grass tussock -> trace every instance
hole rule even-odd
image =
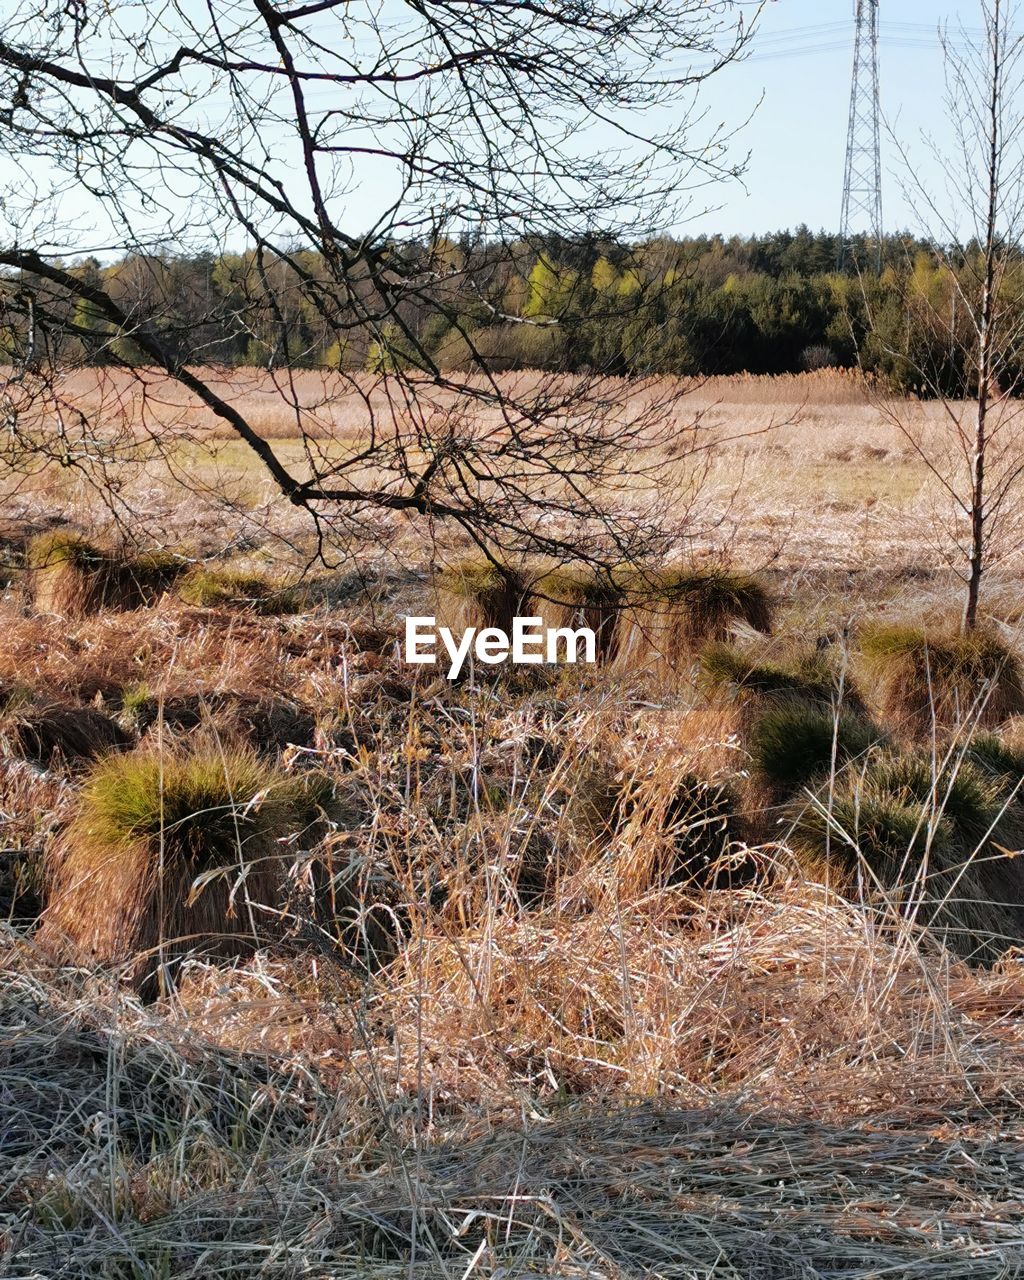
[[[202,565],[194,567],[178,584],[177,593],[186,604],[201,608],[239,608],[261,615],[280,615],[300,613],[306,606],[305,593],[297,587],[285,585],[260,573]]]
[[[246,750],[165,756],[140,752],[101,761],[84,782],[76,815],[46,855],[48,900],[38,937],[43,946],[80,964],[125,965],[135,983],[167,972],[167,964],[196,949],[228,956],[249,950],[279,930],[279,913],[283,904],[288,856],[282,840],[307,840],[318,817],[321,793],[302,778],[283,773]]]
[[[680,886],[696,893],[740,884],[751,877],[752,866],[736,849],[743,833],[737,793],[727,780],[704,777],[676,761],[660,761],[643,776],[633,776],[622,791],[617,808],[618,823],[613,848],[615,894],[630,901],[667,886]]]
[[[316,717],[311,709],[290,699],[235,690],[215,690],[207,692],[171,692],[154,694],[143,684],[126,690],[121,701],[120,720],[143,737],[151,739],[180,738],[202,731],[215,740],[237,746],[248,745],[260,753],[273,755],[291,746],[312,746],[316,730]]]
[[[597,662],[604,662],[611,656],[623,595],[620,587],[589,569],[565,566],[545,573],[532,582],[528,605],[530,615],[542,618],[545,626],[554,629],[586,627],[594,631],[596,639]]]
[[[55,703],[30,703],[15,706],[0,718],[0,739],[7,754],[30,761],[46,769],[80,765],[110,753],[127,749],[134,740],[115,720],[93,707],[79,707]]]
[[[151,551],[132,556],[103,550],[80,535],[59,531],[37,536],[28,544],[27,563],[33,607],[38,612],[78,618],[104,610],[127,611],[146,607],[155,603],[188,568],[181,558],[162,551]]]
[[[851,714],[836,714],[819,705],[798,703],[766,707],[754,720],[750,729],[748,746],[753,779],[770,803],[777,803],[827,777],[835,770],[840,771],[865,758],[883,740],[880,732],[868,722]]]
[[[514,617],[523,615],[529,590],[523,575],[511,567],[482,559],[467,560],[440,570],[434,576],[435,607],[438,625],[450,627],[455,634],[470,629],[497,628],[511,634]]]
[[[794,806],[792,842],[809,873],[826,880],[845,895],[870,901],[892,916],[897,914],[968,960],[991,964],[1012,947],[1024,945],[1024,873],[1016,856],[1024,841],[1024,809],[1019,798],[1020,779],[990,767],[997,757],[987,742],[938,768],[928,756],[879,754],[859,772],[852,770],[838,780],[830,795],[821,790],[813,802]]]
[[[866,716],[866,706],[849,676],[828,654],[817,651],[797,655],[790,663],[768,661],[732,645],[713,642],[700,653],[701,683],[711,693],[723,693],[755,708],[767,703],[802,703],[823,708],[840,708],[852,715]]]
[[[1024,711],[1024,673],[1017,655],[993,634],[982,631],[959,635],[943,635],[908,626],[877,625],[864,627],[859,637],[860,662],[874,695],[878,713],[885,723],[908,735],[929,737],[935,729],[948,729],[963,725],[995,726]]]
[[[737,624],[765,634],[772,632],[773,606],[769,591],[752,576],[724,571],[669,570],[637,571],[620,576],[626,602],[616,625],[615,661],[618,668],[629,673],[640,671],[671,677],[692,666],[699,650],[710,642],[724,641]]]

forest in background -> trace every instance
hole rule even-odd
[[[907,235],[886,238],[877,271],[877,249],[863,241],[849,246],[841,269],[838,236],[801,229],[753,237],[660,238],[632,245],[596,238],[556,238],[498,246],[473,237],[393,244],[376,266],[398,286],[390,318],[380,321],[379,274],[353,275],[342,297],[319,254],[306,250],[188,255],[167,250],[133,254],[106,265],[91,257],[67,265],[74,276],[109,292],[132,323],[117,330],[86,298],[56,297],[57,285],[22,273],[27,289],[47,298],[48,327],[33,337],[72,363],[140,364],[133,332],[155,334],[180,363],[383,371],[397,367],[464,371],[533,368],[574,372],[596,370],[622,376],[667,375],[779,374],[858,365],[894,391],[971,396],[976,390],[969,311],[959,300],[976,292],[981,250],[969,245],[956,256]],[[0,334],[9,359],[19,361],[26,337],[10,323]],[[1002,285],[1013,297],[1024,297],[1024,266],[1011,261]],[[1020,359],[1012,348],[1004,361],[1004,378],[1015,383]]]

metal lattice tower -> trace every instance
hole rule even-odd
[[[882,218],[879,59],[879,0],[856,0],[856,35],[840,239],[840,267],[844,266],[850,254],[851,235],[863,226],[873,238],[876,246],[876,266],[880,271],[882,250]]]

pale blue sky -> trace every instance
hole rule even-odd
[[[731,146],[734,159],[751,152],[745,184],[715,184],[695,193],[691,219],[673,223],[673,231],[748,234],[807,225],[834,231],[839,225],[852,65],[855,0],[769,0],[746,61],[724,70],[704,85],[697,102],[707,119],[694,129],[694,146],[720,123],[728,130],[755,113]],[[951,134],[944,116],[943,58],[937,33],[940,23],[978,33],[981,21],[979,0],[881,0],[882,107],[887,124],[910,150],[920,175],[933,190],[942,188],[942,169],[919,139],[922,128],[932,128],[941,145]],[[117,252],[123,234],[80,180],[54,175],[50,160],[19,155],[13,163],[0,159],[0,184],[10,183],[10,208],[0,198],[0,233],[17,238],[20,230],[5,231],[4,220],[23,216],[23,225],[49,224],[35,239],[44,250],[61,254]],[[189,176],[169,163],[156,168],[143,147],[141,179],[157,197],[156,205],[131,212],[136,231],[152,228],[153,239],[181,247],[219,241],[212,213],[208,223],[189,203]],[[362,230],[397,196],[397,178],[369,159],[339,199],[347,223]],[[896,149],[886,136],[883,161],[885,229],[938,230],[906,203],[900,187]],[[271,125],[263,139],[271,149],[280,141],[273,163],[285,182],[298,163],[289,134]],[[217,119],[230,111],[230,100],[221,93],[198,97],[196,109],[204,127],[217,132]],[[119,69],[121,49],[99,35],[93,55]],[[583,140],[595,148],[620,139],[596,126]],[[146,23],[147,10],[115,5],[109,12]],[[655,125],[667,128],[675,122],[660,107]],[[679,98],[680,118],[692,108],[690,98]],[[237,238],[235,223],[226,235]]]
[[[764,93],[764,102],[735,145],[737,152],[752,151],[746,181],[749,194],[738,187],[720,188],[712,194],[720,210],[696,217],[685,229],[729,234],[771,231],[805,222],[813,228],[839,228],[852,64],[854,20],[852,0],[769,0],[749,62],[728,69],[706,89],[705,101],[715,119],[734,121]],[[938,24],[947,19],[951,36],[961,26],[977,32],[981,25],[978,0],[880,0],[882,108],[888,124],[912,151],[923,177],[933,185],[941,185],[941,171],[919,140],[922,128],[931,128],[940,140],[946,128],[943,116],[943,60],[937,37]],[[898,181],[899,162],[890,141],[883,136],[884,217],[887,230],[919,228],[920,220],[904,201]]]

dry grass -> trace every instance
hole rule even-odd
[[[772,630],[772,603],[769,591],[752,576],[718,570],[687,570],[665,569],[619,574],[626,602],[616,622],[614,641],[614,662],[621,671],[632,672],[646,671],[655,678],[675,679],[692,668],[701,648],[710,642],[725,640],[737,623],[766,634]]]
[[[516,569],[480,558],[461,562],[442,569],[434,577],[437,625],[450,627],[455,635],[469,629],[498,628],[510,635],[514,617],[522,614],[528,593],[525,579]]]
[[[207,566],[195,566],[177,585],[177,594],[186,604],[201,608],[242,607],[259,614],[275,615],[301,612],[306,602],[306,592],[275,581],[260,573]]]
[[[279,842],[303,837],[317,818],[317,792],[308,790],[302,779],[284,775],[258,760],[254,754],[238,750],[216,754],[138,754],[113,758],[96,766],[85,781],[75,817],[46,855],[47,904],[37,939],[42,947],[75,963],[126,967],[133,983],[169,980],[171,963],[183,954],[209,950],[227,956],[251,949],[276,929],[285,900],[287,853]]]
[[[131,745],[132,739],[115,721],[95,708],[64,705],[57,703],[29,703],[12,708],[0,718],[0,745],[5,753],[28,760],[49,769],[62,764],[80,765],[112,752],[122,750]]]
[[[979,1280],[1020,1270],[1019,1189],[1024,1180],[1019,1100],[1022,1044],[1011,1027],[1024,995],[1019,977],[947,970],[938,989],[910,958],[899,959],[863,932],[856,915],[800,893],[772,901],[731,897],[681,929],[670,898],[625,912],[622,922],[505,922],[500,932],[473,934],[457,949],[440,939],[393,977],[386,1014],[401,1013],[398,1041],[373,1045],[376,1067],[369,1078],[360,1069],[369,1052],[351,989],[320,979],[320,1005],[333,1002],[337,1019],[315,1034],[311,981],[264,964],[196,988],[192,1004],[156,1015],[122,1003],[115,1012],[9,946],[0,1003],[3,1067],[0,1205],[17,1227],[0,1246],[10,1275],[60,1274],[73,1280],[126,1275],[252,1278],[293,1273],[293,1265],[336,1280],[402,1280],[479,1274],[568,1278],[760,1276],[767,1280],[888,1273]],[[219,1049],[209,1030],[258,1022],[270,1036],[252,1052]],[[467,1118],[460,1101],[474,1091],[508,1117]],[[80,1122],[82,1116],[108,1116],[117,1129],[116,1145]],[[591,1009],[595,1018],[563,1024],[564,1007]],[[654,1089],[661,1102],[630,1105],[629,1097]],[[615,1033],[615,1013],[625,1017],[629,1036]]]
[[[30,542],[27,556],[33,605],[38,612],[77,618],[106,609],[125,611],[152,605],[188,567],[185,561],[168,553],[154,552],[128,556],[99,548],[81,536],[63,532],[38,535]]]
[[[884,1274],[981,1280],[1022,1272],[1024,968],[1011,945],[1020,938],[1020,724],[983,737],[964,697],[939,714],[933,756],[899,752],[863,706],[881,685],[844,656],[862,618],[883,616],[940,638],[951,610],[951,580],[940,576],[927,472],[851,379],[813,379],[717,381],[695,388],[692,403],[720,447],[701,509],[680,508],[676,562],[757,566],[760,591],[707,609],[652,571],[638,601],[662,621],[621,635],[658,679],[638,681],[633,661],[540,684],[436,682],[402,667],[394,649],[402,612],[429,613],[425,546],[411,521],[373,526],[403,566],[361,591],[348,569],[324,587],[322,611],[293,617],[259,613],[254,592],[67,621],[2,609],[0,678],[11,718],[29,706],[96,709],[147,740],[141,760],[233,757],[246,742],[252,786],[224,792],[222,763],[212,800],[241,832],[194,814],[208,805],[191,794],[177,823],[148,818],[117,838],[90,814],[91,783],[55,752],[47,769],[0,758],[0,812],[5,848],[0,900],[19,927],[4,934],[0,991],[0,1271],[16,1276],[429,1280],[543,1276],[565,1280],[827,1279]],[[150,476],[154,543],[200,542],[203,554],[259,565],[269,538],[286,531],[296,552],[263,574],[273,584],[301,565],[308,537],[226,446],[216,461],[252,486],[233,525]],[[538,589],[469,567],[443,601],[450,625],[505,625],[515,612],[603,624],[613,604],[570,566]],[[320,439],[352,444],[365,428],[364,404],[332,375],[298,375],[299,409]],[[305,812],[286,815],[259,778],[292,784],[310,762],[331,779],[333,829],[314,845]],[[55,964],[30,932],[43,861],[76,892],[46,914],[42,942],[66,929],[109,963]],[[237,371],[222,382],[287,453],[296,429],[260,371]],[[1008,567],[985,596],[994,631],[1014,650],[1021,581]],[[163,933],[175,988],[144,1006],[110,974],[143,975]],[[221,430],[174,392],[150,402],[169,430]],[[173,880],[164,915],[147,896],[160,829]],[[43,529],[52,507],[85,510],[82,497],[53,488],[22,509]],[[123,371],[102,371],[83,396],[129,395]],[[904,406],[926,450],[937,421],[930,406]],[[666,495],[684,491],[679,460],[666,459],[658,480]],[[386,415],[386,388],[368,377],[359,388]],[[631,489],[620,500],[642,515],[650,495]],[[440,558],[456,566],[468,549],[454,538]],[[228,870],[188,898],[204,868]],[[922,817],[936,857],[920,857]]]
[[[531,616],[541,617],[546,627],[554,629],[587,627],[595,633],[597,661],[602,663],[608,660],[614,649],[614,636],[623,597],[622,587],[612,581],[603,579],[589,569],[564,566],[544,573],[531,580],[528,606]]]

